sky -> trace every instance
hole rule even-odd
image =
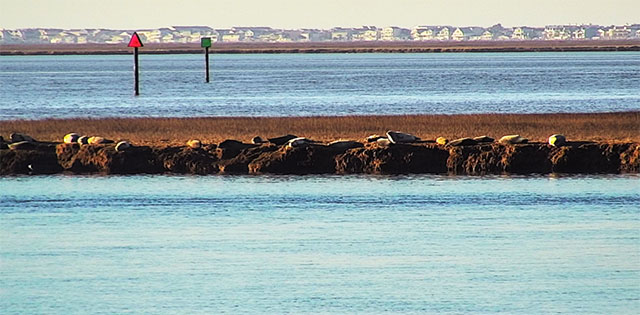
[[[0,0],[0,28],[7,29],[45,27],[70,29],[77,28],[139,29],[173,26],[201,25],[222,28],[237,26],[268,26],[276,28],[319,28],[326,29],[337,26],[354,27],[365,25],[411,27],[420,25],[489,26],[500,23],[504,26],[542,26],[552,24],[582,24],[619,25],[640,23],[640,0],[533,0],[529,1],[483,0],[282,0],[38,0]]]

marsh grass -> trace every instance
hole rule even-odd
[[[619,113],[515,114],[418,115],[386,116],[290,117],[217,117],[195,118],[115,118],[93,119],[57,119],[0,121],[0,134],[6,137],[12,132],[20,132],[28,134],[41,141],[61,141],[65,133],[74,132],[86,135],[98,135],[116,140],[127,140],[140,145],[182,144],[191,139],[199,139],[206,143],[217,143],[226,139],[234,139],[248,141],[254,136],[269,137],[292,134],[323,141],[330,141],[338,139],[349,139],[360,140],[371,134],[383,134],[388,130],[397,130],[414,134],[424,139],[434,139],[441,136],[451,139],[463,137],[486,135],[497,138],[507,134],[519,134],[534,141],[544,141],[553,133],[563,133],[569,140],[610,141],[627,141],[640,142],[640,112],[625,112]]]

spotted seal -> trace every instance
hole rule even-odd
[[[501,144],[518,144],[527,143],[528,141],[528,139],[520,136],[521,135],[507,135],[500,138],[498,142]]]
[[[130,148],[131,146],[131,144],[127,141],[120,141],[116,144],[115,149],[118,152],[122,152]]]
[[[566,138],[564,135],[560,134],[554,134],[548,138],[548,143],[553,146],[558,147],[562,146],[566,144]]]
[[[202,146],[202,144],[200,140],[194,139],[190,139],[192,140],[187,141],[186,145],[192,149],[200,149]]]
[[[395,144],[398,143],[412,143],[420,140],[420,138],[415,136],[411,134],[388,130],[386,134],[388,138],[391,142]]]
[[[77,141],[80,136],[79,134],[75,133],[69,133],[65,135],[63,139],[63,142],[68,144],[71,143],[77,143]]]

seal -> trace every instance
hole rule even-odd
[[[527,143],[528,141],[528,139],[520,136],[521,135],[507,135],[500,138],[498,142],[501,144],[518,144]]]
[[[380,138],[376,140],[376,143],[380,146],[389,146],[394,143],[392,142],[387,138]]]
[[[18,141],[20,142],[15,142],[7,145],[10,150],[32,150],[36,148],[36,145],[31,141]]]
[[[445,145],[449,142],[448,139],[447,139],[443,137],[439,137],[435,139],[436,143],[441,145]]]
[[[477,145],[478,143],[477,141],[471,138],[465,137],[466,138],[461,138],[450,141],[447,145],[448,146],[460,146]]]
[[[33,138],[25,134],[19,133],[13,133],[11,134],[10,135],[10,139],[12,143],[26,141],[31,142],[35,142],[37,141]]]
[[[254,144],[261,144],[265,142],[260,136],[256,136],[252,138],[251,143]]]
[[[120,141],[116,144],[115,149],[118,152],[122,152],[130,148],[131,146],[131,144],[127,141]]]
[[[560,147],[566,144],[566,138],[564,135],[560,134],[554,134],[548,138],[548,143],[553,146],[558,147]]]
[[[194,139],[190,139],[192,140],[187,141],[186,145],[192,149],[200,149],[202,146],[202,144],[200,140]]]
[[[299,137],[297,136],[289,134],[283,136],[272,138],[268,138],[268,141],[274,144],[278,145],[282,145],[286,144],[291,140]]]
[[[287,147],[292,148],[308,146],[309,145],[315,143],[315,141],[313,141],[304,137],[298,137],[293,139],[292,139],[287,142]]]
[[[111,140],[109,140],[99,136],[91,136],[93,137],[89,137],[87,141],[89,145],[90,144],[94,145],[98,144],[102,144],[113,143],[113,141]]]
[[[89,137],[87,136],[80,136],[77,140],[78,143],[81,144],[88,144],[88,141]]]
[[[476,143],[491,143],[495,141],[495,139],[487,136],[485,135],[481,136],[480,136],[472,138],[474,140],[478,142]]]
[[[64,136],[63,141],[65,143],[76,143],[80,135],[76,133],[69,133]]]
[[[399,143],[412,143],[420,140],[421,139],[411,134],[388,130],[386,134],[388,139],[394,144]]]

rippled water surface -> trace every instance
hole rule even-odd
[[[85,177],[80,176],[0,177],[0,313],[202,313],[319,313],[388,312],[489,313],[564,313],[635,314],[640,308],[640,178],[636,175],[570,177],[326,176],[133,176]]]
[[[323,115],[512,112],[522,113],[577,112],[599,112],[640,110],[640,52],[559,52],[555,53],[452,53],[428,54],[288,54],[212,55],[211,84],[204,84],[204,58],[200,55],[140,55],[141,96],[133,97],[132,56],[0,56],[0,120],[23,118],[29,119],[49,117],[162,116],[284,116]]]

